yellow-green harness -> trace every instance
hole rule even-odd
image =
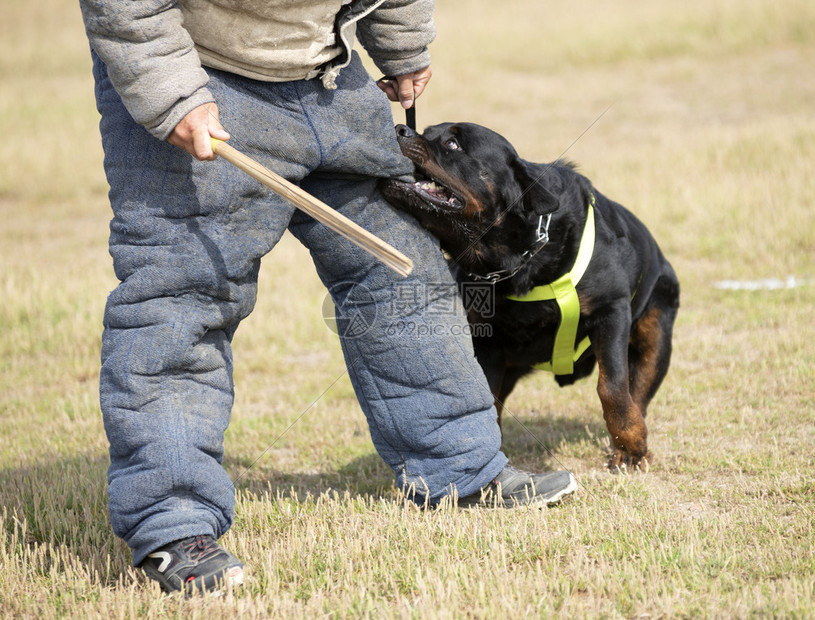
[[[595,199],[592,193],[588,208],[586,221],[575,264],[571,270],[550,284],[537,286],[523,296],[507,296],[511,301],[530,302],[555,299],[560,310],[561,318],[555,337],[551,361],[535,364],[533,368],[552,372],[557,375],[568,375],[574,373],[574,364],[591,344],[588,336],[575,346],[576,337],[580,314],[580,306],[576,286],[587,269],[593,253],[595,239],[594,208]]]

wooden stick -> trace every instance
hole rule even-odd
[[[401,275],[406,276],[412,272],[413,264],[409,258],[388,244],[316,198],[221,140],[211,138],[213,151],[275,192],[315,219],[346,238]]]

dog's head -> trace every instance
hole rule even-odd
[[[445,123],[429,127],[421,135],[400,124],[396,129],[399,145],[404,155],[414,161],[416,181],[411,183],[391,179],[383,182],[382,190],[387,199],[397,207],[412,214],[451,251],[466,250],[475,241],[480,247],[469,248],[473,252],[483,255],[491,244],[507,245],[509,241],[503,238],[508,234],[517,236],[520,231],[534,230],[536,221],[558,209],[558,199],[542,183],[540,166],[522,160],[509,142],[498,134],[484,127],[470,123]],[[512,245],[525,245],[522,240],[514,239]],[[513,226],[502,226],[511,221]]]

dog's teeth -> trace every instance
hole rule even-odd
[[[423,181],[418,181],[414,184],[416,188],[420,190],[426,194],[439,200],[450,200],[451,198],[449,190],[442,185],[437,184],[435,181],[429,180],[421,180]]]
[[[416,186],[420,189],[426,192],[431,192],[429,193],[440,191],[441,188],[434,182],[430,181],[421,181],[416,183]]]

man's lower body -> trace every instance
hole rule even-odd
[[[326,91],[318,80],[270,84],[212,71],[210,87],[235,146],[285,176],[411,257],[415,273],[405,280],[343,238],[311,220],[224,161],[198,162],[177,148],[153,138],[130,118],[111,86],[102,63],[95,58],[96,91],[112,207],[110,250],[120,284],[110,295],[105,312],[100,393],[106,431],[110,442],[109,497],[112,527],[130,546],[137,565],[153,550],[174,541],[200,535],[219,537],[232,525],[234,486],[222,467],[223,441],[233,401],[231,339],[239,324],[254,308],[260,262],[288,229],[310,250],[319,276],[335,298],[339,324],[349,327],[341,341],[348,369],[378,452],[396,473],[398,484],[433,502],[455,489],[460,495],[471,494],[495,478],[505,465],[492,398],[466,336],[452,278],[434,239],[408,217],[389,208],[376,189],[376,177],[407,175],[412,168],[396,147],[389,105],[356,59],[339,77],[337,91]],[[409,305],[400,291],[412,293]]]

